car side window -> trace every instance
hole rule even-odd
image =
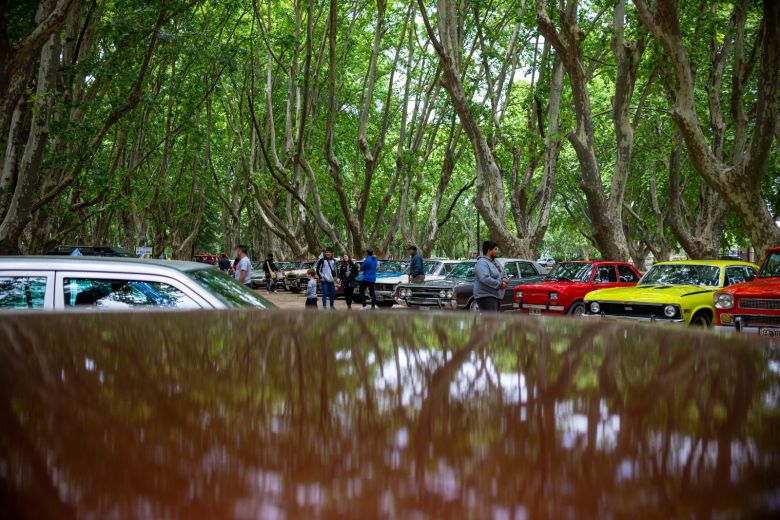
[[[745,282],[749,282],[754,280],[756,276],[756,272],[754,272],[752,268],[744,265],[743,269],[745,272]]]
[[[522,278],[532,277],[538,275],[532,264],[525,262],[520,262],[518,265],[520,274]]]
[[[42,309],[44,306],[47,277],[3,276],[0,279],[0,309]]]
[[[639,278],[636,275],[628,266],[623,265],[619,265],[618,268],[619,278],[621,283],[632,283],[638,281]]]
[[[514,279],[518,278],[518,268],[516,262],[509,262],[504,265],[504,270],[506,274],[509,279]]]
[[[616,272],[614,266],[599,266],[598,271],[596,275],[596,279],[597,283],[617,283],[617,277]]]
[[[166,283],[140,280],[73,278],[65,278],[63,287],[64,303],[65,307],[83,307],[113,309],[119,309],[135,307],[153,307],[183,309],[197,309],[201,307],[188,296],[176,288]]]
[[[733,267],[728,267],[726,270],[726,274],[725,285],[727,286],[745,282],[753,280],[748,277],[748,272],[741,266],[735,266]]]

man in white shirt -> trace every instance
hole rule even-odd
[[[246,245],[239,245],[236,250],[238,261],[238,263],[235,269],[234,277],[240,284],[249,285],[251,280],[251,262],[247,255],[248,249]]]

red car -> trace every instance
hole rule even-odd
[[[633,265],[623,262],[601,261],[572,261],[558,263],[540,284],[516,286],[514,294],[514,307],[525,313],[563,315],[561,314],[582,315],[585,311],[584,298],[587,293],[598,289],[636,285],[641,276]]]
[[[738,283],[714,294],[717,327],[722,330],[732,330],[757,333],[764,336],[771,336],[780,337],[780,246],[768,250],[757,278],[746,275],[744,280],[732,281]]]

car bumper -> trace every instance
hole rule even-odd
[[[551,313],[559,314],[564,312],[565,308],[564,306],[554,305],[532,304],[522,303],[522,304],[515,302],[513,304],[513,308],[522,312],[530,314]]]
[[[719,324],[714,326],[715,330],[723,332],[754,334],[769,337],[780,337],[780,325],[769,323],[751,323],[748,325],[743,325],[743,320],[738,316],[733,324],[727,325]]]
[[[407,298],[395,298],[395,301],[401,305],[404,305],[411,308],[424,308],[448,310],[454,310],[458,308],[457,300],[437,298],[419,298],[409,297]]]
[[[586,313],[586,314],[581,315],[586,318],[597,319],[626,320],[658,323],[662,323],[685,324],[685,320],[681,318],[664,318],[639,316],[595,314]]]

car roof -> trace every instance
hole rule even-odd
[[[76,270],[99,271],[108,269],[123,272],[131,272],[169,270],[181,272],[190,272],[207,269],[214,269],[214,265],[188,261],[130,258],[78,256],[0,256],[0,270]]]
[[[757,517],[777,509],[780,396],[776,351],[768,339],[604,320],[595,325],[584,319],[519,320],[512,316],[443,313],[432,319],[410,319],[408,313],[305,313],[291,310],[100,314],[76,319],[67,314],[30,313],[7,318],[0,328],[0,379],[3,383],[4,442],[0,443],[0,461],[6,474],[1,502],[11,517],[57,517],[74,511],[85,517],[192,517],[203,511],[208,517],[488,517],[521,511],[531,517],[668,517],[689,516],[690,511],[710,512],[702,516]],[[543,485],[544,493],[526,489],[529,483]]]
[[[721,267],[738,266],[758,267],[754,264],[749,262],[732,260],[681,260],[679,261],[670,261],[658,262],[653,265],[697,265]]]

